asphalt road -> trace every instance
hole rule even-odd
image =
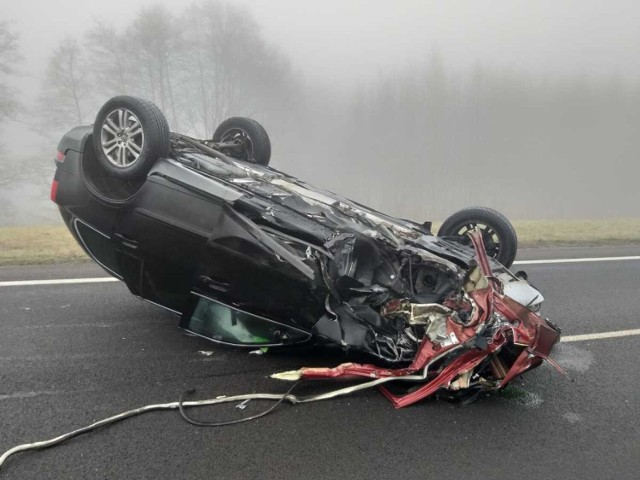
[[[619,338],[560,344],[553,355],[572,377],[570,381],[546,365],[528,374],[507,394],[490,396],[464,407],[432,400],[397,411],[376,391],[364,391],[349,397],[299,406],[284,405],[263,419],[224,428],[199,428],[186,424],[176,411],[149,413],[76,438],[52,449],[15,455],[0,471],[0,479],[49,479],[316,478],[544,478],[637,478],[640,470],[640,378],[638,374],[640,335]],[[174,316],[129,294],[123,283],[107,283],[0,287],[0,453],[20,443],[51,438],[94,421],[139,406],[176,400],[184,390],[196,387],[200,397],[257,392],[283,392],[289,385],[267,378],[270,373],[306,366],[331,365],[344,359],[319,355],[249,355],[246,350],[227,349],[180,332]],[[640,260],[519,266],[547,298],[544,313],[557,322],[568,335],[640,328]],[[104,276],[101,270],[89,265],[0,268],[0,281]],[[640,255],[640,246],[611,248],[522,250],[519,259]],[[262,410],[268,405],[253,401],[242,411],[233,404],[194,411],[194,416],[209,419],[237,418]]]

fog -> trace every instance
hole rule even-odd
[[[153,2],[142,0],[83,1],[79,0],[0,1],[0,225],[59,223],[47,190],[53,174],[53,159],[60,134],[79,123],[91,123],[99,106],[110,96],[123,93],[145,96],[161,106],[174,130],[207,138],[226,116],[251,116],[262,122],[272,138],[272,166],[381,210],[418,221],[441,219],[463,206],[484,205],[496,208],[515,219],[640,217],[639,173],[640,123],[640,4],[632,1],[488,1],[276,0]]]

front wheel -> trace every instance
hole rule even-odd
[[[438,232],[438,236],[447,237],[462,244],[470,246],[471,242],[467,234],[475,228],[481,232],[487,254],[508,268],[513,264],[517,251],[517,236],[514,228],[507,218],[495,210],[485,207],[469,207],[461,210],[448,217],[443,223]]]

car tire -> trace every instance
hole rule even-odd
[[[116,177],[128,180],[140,179],[146,175],[157,160],[168,155],[170,139],[170,132],[167,120],[158,107],[150,101],[141,98],[129,96],[116,96],[107,101],[98,112],[93,129],[93,142],[98,162],[110,174]]]
[[[494,258],[507,268],[511,266],[515,260],[518,244],[517,237],[514,227],[504,215],[492,209],[485,207],[469,207],[456,212],[446,219],[439,229],[438,236],[450,239],[469,246],[471,242],[466,233],[477,226],[482,232],[485,245],[488,255]]]
[[[260,164],[265,166],[269,164],[271,153],[271,145],[269,137],[265,129],[256,121],[250,118],[244,117],[232,117],[225,120],[215,130],[212,141],[216,143],[229,142],[236,140],[242,141],[245,147],[239,153],[229,152],[229,156],[254,163]]]

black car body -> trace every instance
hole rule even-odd
[[[220,154],[204,143],[174,133],[168,155],[158,158],[145,176],[130,181],[112,177],[97,163],[93,127],[77,127],[66,134],[60,143],[52,195],[68,228],[90,257],[112,275],[122,280],[133,294],[181,315],[181,327],[205,338],[227,344],[257,347],[316,343],[365,353],[381,365],[400,366],[412,364],[428,339],[442,348],[465,344],[459,331],[455,342],[445,322],[456,321],[470,332],[472,317],[484,314],[483,327],[474,326],[473,335],[490,340],[500,332],[515,328],[506,314],[483,313],[473,290],[491,290],[510,297],[535,317],[529,332],[550,331],[545,348],[536,350],[539,359],[546,357],[559,336],[555,328],[534,313],[543,301],[538,291],[492,258],[479,258],[482,252],[432,234],[429,225],[390,217],[332,193],[314,187],[270,167]],[[534,339],[522,346],[513,340],[500,351],[486,350],[486,358],[502,355],[503,377],[494,372],[496,388],[523,351],[534,352]],[[484,261],[489,283],[467,288]],[[422,306],[425,315],[413,314]]]

